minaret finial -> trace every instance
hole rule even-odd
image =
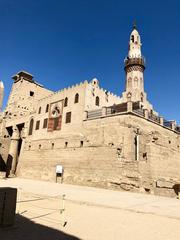
[[[137,29],[136,19],[134,19],[133,24],[133,29]]]

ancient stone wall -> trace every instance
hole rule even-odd
[[[65,170],[64,181],[68,183],[81,184],[114,188],[129,190],[153,192],[166,195],[168,187],[168,194],[175,195],[173,186],[180,181],[179,167],[180,161],[180,152],[179,148],[180,140],[177,134],[156,124],[139,117],[128,114],[126,115],[121,115],[92,120],[84,122],[81,130],[81,134],[71,132],[64,134],[59,131],[59,135],[55,138],[40,140],[32,140],[30,146],[27,139],[22,153],[18,168],[18,173],[20,176],[54,181],[55,177],[55,168],[56,164],[62,164]],[[139,156],[137,160],[136,151],[135,139],[137,135],[137,128],[139,139]],[[158,187],[159,181],[163,182],[165,187]],[[171,183],[171,187],[169,187],[169,180]]]

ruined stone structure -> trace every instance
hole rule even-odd
[[[147,95],[144,90],[144,80],[145,60],[141,53],[141,38],[135,26],[130,36],[128,56],[125,60],[126,86],[122,96],[117,96],[101,88],[96,78],[56,92],[51,91],[34,81],[33,76],[25,71],[21,71],[14,76],[12,89],[5,109],[0,118],[0,146],[1,160],[4,161],[7,174],[36,179],[55,181],[55,169],[57,164],[64,166],[64,182],[69,183],[96,186],[146,192],[171,196],[175,196],[179,194],[180,174],[180,128],[175,121],[167,121],[155,111],[147,99]]]

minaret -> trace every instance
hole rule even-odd
[[[123,91],[123,101],[125,101],[126,102],[130,97],[131,101],[135,102],[139,101],[143,103],[146,99],[146,95],[144,91],[144,80],[145,60],[141,53],[141,48],[142,44],[141,43],[141,39],[136,27],[134,23],[133,29],[130,36],[129,44],[129,48],[128,55],[124,62],[125,62],[125,67],[124,67],[126,74],[126,88],[124,93]]]
[[[2,81],[0,81],[0,113],[2,111],[2,107],[4,94],[4,85]]]

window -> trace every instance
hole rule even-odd
[[[46,119],[48,118],[44,119],[43,126],[43,128],[47,128],[48,119]]]
[[[54,143],[52,143],[51,148],[54,149]]]
[[[83,141],[80,141],[80,147],[83,147]]]
[[[39,107],[38,114],[41,114],[41,107]]]
[[[68,98],[66,97],[64,101],[64,107],[68,106]]]
[[[46,114],[49,110],[49,104],[47,104],[46,107]]]
[[[37,121],[36,124],[36,130],[39,130],[40,125],[40,121]]]
[[[68,144],[68,142],[65,142],[65,148],[67,148]]]
[[[67,112],[66,115],[66,123],[70,123],[71,121],[71,112]]]
[[[55,117],[57,118],[54,118],[54,123],[53,130],[57,130],[59,123],[59,117]]]
[[[30,91],[30,96],[34,96],[34,92],[32,91]]]
[[[134,87],[138,87],[138,78],[136,76],[134,79]]]
[[[79,95],[80,94],[76,93],[74,103],[78,103],[79,101]]]
[[[134,44],[134,35],[133,36],[132,34],[131,39]]]
[[[99,106],[99,102],[100,102],[98,95],[95,100],[95,105],[98,106]]]
[[[30,120],[29,129],[29,135],[32,135],[33,131],[34,119],[32,119]]]
[[[132,88],[132,78],[130,78],[132,77],[128,78],[128,86],[126,87],[131,88]]]

